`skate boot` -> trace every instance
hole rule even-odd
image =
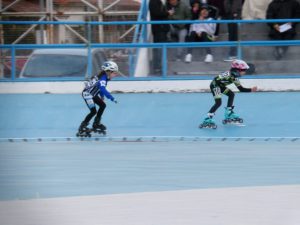
[[[234,106],[230,107],[227,107],[226,106],[224,115],[225,119],[221,122],[223,122],[223,124],[236,123],[243,123],[243,119],[239,117],[239,115],[235,114],[233,110]]]
[[[217,127],[217,126],[213,118],[213,115],[215,114],[209,113],[208,114],[208,115],[204,120],[199,126],[200,129],[205,128],[209,128],[216,129]]]
[[[106,126],[105,126],[99,122],[94,122],[93,125],[93,132],[101,134],[106,135]]]
[[[88,125],[89,124],[83,121],[80,126],[76,135],[78,137],[91,137],[91,133],[90,135],[91,130],[87,127]]]

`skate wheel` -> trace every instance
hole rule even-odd
[[[228,122],[226,120],[222,120],[222,122],[224,125]]]
[[[215,129],[217,128],[217,125],[213,125],[212,128]]]
[[[243,119],[239,119],[239,122],[242,123],[243,123]]]
[[[203,128],[203,124],[200,124],[199,127],[201,130]]]

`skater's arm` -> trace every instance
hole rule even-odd
[[[253,90],[250,88],[246,88],[240,85],[236,87],[238,88],[240,92],[250,92]]]
[[[250,88],[246,88],[242,86],[239,79],[235,78],[233,82],[240,92],[250,92],[253,90]]]
[[[257,87],[256,86],[251,88],[246,88],[240,85],[236,87],[238,88],[240,92],[253,92],[257,91]]]
[[[114,98],[106,88],[106,81],[104,80],[100,80],[97,84],[101,94],[104,95],[104,96],[112,101],[114,101]]]

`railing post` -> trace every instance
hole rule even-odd
[[[162,47],[162,63],[161,61],[162,65],[162,77],[165,78],[167,77],[167,69],[168,71],[167,62],[168,62],[167,59],[167,48],[165,44]]]
[[[238,29],[238,33],[237,48],[237,57],[238,59],[242,59],[242,48],[240,43],[241,41],[240,34],[241,32],[240,31],[241,25],[238,21],[237,25]]]
[[[91,25],[89,22],[87,25],[88,33],[87,31],[88,37],[87,49],[88,59],[87,57],[88,63],[87,74],[85,74],[85,78],[87,78],[93,76],[92,71],[92,58],[91,43],[92,39],[91,41]]]
[[[16,77],[16,61],[15,52],[15,48],[13,45],[11,48],[11,79],[14,81]]]
[[[136,64],[135,61],[135,57],[137,56],[134,56],[133,49],[128,50],[130,51],[129,58],[129,77],[134,77],[134,68]]]
[[[143,6],[144,10],[143,8],[143,21],[147,21],[148,9],[148,7],[147,0],[145,0]],[[144,24],[143,40],[145,43],[147,40],[147,33],[148,29],[146,28],[148,28],[148,24]]]

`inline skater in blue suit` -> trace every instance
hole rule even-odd
[[[114,98],[106,88],[108,81],[114,77],[118,75],[118,65],[114,62],[108,61],[104,62],[100,69],[102,69],[98,75],[93,77],[89,80],[85,82],[85,87],[82,93],[82,96],[86,104],[90,110],[89,114],[85,118],[82,122],[78,130],[77,136],[89,136],[89,130],[88,125],[91,119],[96,115],[92,127],[93,127],[93,131],[106,134],[105,133],[106,128],[101,122],[102,115],[106,107],[106,103],[104,101],[105,97],[109,99],[115,103],[117,103],[116,99]],[[97,112],[96,105],[100,106]]]
[[[257,87],[247,88],[243,87],[238,78],[245,74],[247,69],[249,69],[248,65],[245,61],[241,60],[233,60],[231,64],[231,70],[227,71],[220,74],[213,79],[210,85],[210,89],[216,103],[212,106],[203,122],[199,126],[199,128],[218,128],[213,118],[217,109],[221,106],[222,102],[221,97],[222,99],[222,94],[228,96],[227,106],[225,109],[225,118],[223,121],[224,124],[233,122],[237,122],[241,123],[244,121],[233,111],[234,105],[233,107],[234,96],[235,96],[234,92],[227,87],[228,85],[233,84],[238,88],[240,92],[253,92],[257,91]]]

